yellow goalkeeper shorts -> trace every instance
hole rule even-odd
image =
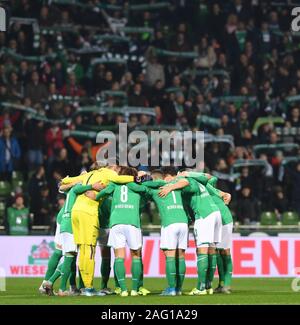
[[[72,210],[72,225],[75,243],[78,245],[86,244],[84,245],[96,245],[99,234],[99,223],[98,214],[94,215],[82,211]]]

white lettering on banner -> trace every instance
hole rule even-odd
[[[300,267],[300,237],[234,237],[232,247],[232,252],[234,268],[233,273],[234,277],[290,277],[299,279],[299,273],[297,276],[295,269]],[[7,277],[43,277],[47,269],[48,260],[54,249],[53,237],[48,236],[46,237],[38,236],[28,237],[0,236],[0,247],[1,265]],[[165,277],[165,259],[159,248],[159,237],[150,236],[143,239],[143,259],[145,276],[150,277]],[[186,252],[187,277],[196,277],[196,264],[195,245],[192,236],[189,242],[189,247]],[[100,257],[97,249],[96,260],[96,276],[99,276],[100,265]],[[125,262],[127,273],[130,274],[131,261],[128,253]],[[10,247],[10,254],[7,254],[7,247]]]

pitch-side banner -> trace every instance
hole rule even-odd
[[[233,239],[232,250],[234,268],[233,272],[235,277],[293,277],[298,273],[295,269],[300,267],[300,237],[236,237]],[[54,249],[53,237],[33,236],[20,237],[10,236],[0,236],[0,269],[8,277],[42,277],[46,272],[48,260]],[[150,236],[144,237],[143,250],[144,271],[146,277],[163,277],[165,274],[165,259],[159,248],[159,237]],[[191,239],[189,243],[189,247],[186,253],[187,277],[196,277],[196,258],[194,241]],[[100,264],[100,253],[98,247],[96,257],[96,276],[99,276]],[[126,260],[127,273],[130,273],[130,259],[129,256]]]

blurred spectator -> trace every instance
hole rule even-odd
[[[258,221],[259,213],[259,208],[257,200],[253,197],[251,192],[251,188],[247,187],[243,187],[241,191],[241,195],[239,199],[238,197],[236,209],[237,220],[243,224],[249,224],[254,223]]]
[[[0,180],[11,180],[12,172],[18,169],[21,155],[21,151],[18,140],[11,134],[13,130],[9,122],[5,122],[0,139]]]
[[[14,70],[10,75],[10,79],[8,85],[10,99],[13,100],[19,99],[23,97],[23,88],[21,83],[19,82],[17,73]]]
[[[46,100],[48,96],[48,92],[46,86],[39,81],[39,76],[38,72],[34,71],[31,75],[31,82],[27,85],[25,89],[25,93],[26,97],[30,98],[33,104],[39,103],[44,100]]]
[[[79,86],[77,82],[75,73],[71,72],[73,73],[69,73],[68,78],[67,84],[63,86],[62,90],[61,91],[62,95],[67,96],[73,96],[71,97],[79,96],[83,96],[85,93],[83,89]]]
[[[294,107],[291,112],[290,117],[288,120],[290,126],[293,127],[300,127],[300,108],[298,107]]]
[[[281,220],[281,217],[284,212],[288,211],[288,203],[284,193],[282,189],[280,188],[277,190],[276,190],[274,194],[273,205],[278,220]]]
[[[55,171],[59,171],[61,175],[68,175],[68,174],[72,175],[73,173],[73,167],[70,161],[69,161],[67,149],[63,148],[58,151],[57,152],[54,159],[51,164],[50,167],[51,172]]]
[[[43,164],[44,159],[43,158],[43,151],[45,147],[44,131],[44,123],[43,121],[35,120],[28,120],[26,124],[27,141],[28,155],[27,157],[29,170],[33,170],[37,168],[38,166]]]
[[[142,86],[140,83],[136,83],[133,88],[132,94],[129,96],[128,101],[128,102],[130,106],[145,107],[149,106],[148,100],[142,92]]]
[[[47,130],[45,136],[45,140],[47,151],[48,158],[52,161],[54,157],[54,151],[58,149],[60,149],[64,147],[63,138],[63,134],[61,129],[58,124],[54,124]]]
[[[200,43],[198,47],[198,52],[199,56],[195,61],[195,66],[198,68],[211,68],[216,62],[216,54],[213,47],[209,45],[206,37],[202,37]]]
[[[19,111],[15,111],[14,113],[10,114],[8,110],[4,110],[2,116],[0,116],[0,129],[3,129],[5,124],[9,125],[10,124],[12,126],[17,122],[21,115]]]
[[[50,192],[48,187],[47,186],[43,186],[40,190],[40,191],[38,195],[38,201],[36,205],[36,210],[34,213],[34,224],[37,225],[50,225],[50,221],[51,221],[53,210],[53,206],[50,199]]]
[[[164,87],[165,83],[165,78],[164,67],[159,62],[158,64],[157,58],[155,55],[151,55],[147,64],[145,79],[146,84],[149,86],[154,86],[155,83],[159,80],[160,80],[162,84],[161,86]]]
[[[9,206],[7,210],[7,214],[8,234],[11,235],[28,235],[29,233],[30,221],[29,208],[27,208],[24,204],[24,200],[23,195],[19,194],[15,196],[14,204],[10,207]]]

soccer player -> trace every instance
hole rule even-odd
[[[204,176],[200,183],[191,178],[180,179],[174,184],[168,184],[163,187],[160,192],[160,196],[164,197],[174,190],[182,189],[182,192],[186,197],[193,212],[195,220],[194,227],[194,233],[197,249],[197,262],[198,280],[197,287],[192,290],[189,294],[192,295],[201,295],[212,294],[213,290],[206,290],[208,276],[209,258],[209,247],[214,247],[215,244],[221,242],[221,216],[218,208],[204,185],[207,180]]]
[[[222,293],[230,293],[230,288],[232,269],[232,264],[230,252],[231,243],[232,239],[232,235],[233,221],[231,213],[227,205],[231,199],[231,195],[215,188],[217,178],[210,175],[196,172],[185,172],[184,174],[180,174],[194,179],[200,182],[203,180],[203,176],[207,178],[206,188],[211,196],[213,200],[218,207],[221,213],[222,223],[222,238],[221,243],[217,244],[218,250],[214,247],[210,247],[209,254],[209,261],[208,276],[206,288],[207,290],[211,291],[212,287],[212,283],[214,276],[216,265],[218,265],[219,275],[219,287],[213,292]],[[224,281],[225,273],[224,268],[226,271],[226,286],[224,289]],[[230,256],[228,258],[224,256]]]
[[[156,181],[146,182],[143,184],[148,187],[148,193],[156,204],[159,211],[161,222],[161,240],[160,247],[163,251],[166,258],[166,274],[168,286],[162,293],[163,296],[173,296],[182,294],[182,287],[186,271],[185,256],[185,252],[187,248],[188,240],[188,218],[184,209],[180,190],[175,190],[164,197],[159,196],[161,186],[173,184],[177,183],[175,168],[165,168],[163,176],[166,181],[158,180],[159,174],[156,173]]]
[[[109,223],[111,211],[112,201],[112,195],[108,195],[103,202],[99,207],[99,217],[100,227],[99,238],[98,240],[101,252],[101,267],[100,271],[101,275],[101,287],[100,292],[108,295],[112,294],[112,290],[108,288],[108,283],[110,275],[111,269],[111,249],[108,245],[109,231]],[[138,294],[144,296],[149,295],[150,291],[143,287],[143,263],[142,261],[142,272],[140,282],[138,288]],[[114,273],[115,287],[115,293],[120,294],[122,290],[119,285],[116,275]],[[127,167],[120,167],[119,175],[126,175]],[[138,172],[138,176],[145,176],[145,173]],[[144,197],[142,197],[141,200],[142,201]]]
[[[98,215],[99,211],[99,202],[101,205],[102,199],[100,202],[90,199],[85,193],[78,196],[72,210],[72,225],[75,242],[79,247],[79,270],[85,287],[84,294],[87,296],[91,296],[95,294],[93,283],[95,263],[95,250],[99,232],[99,220]],[[106,186],[111,181],[118,183],[126,183],[134,181],[134,177],[125,175],[119,176],[117,166],[110,166],[112,167],[101,168],[76,177],[67,177],[62,180],[62,185],[81,183],[85,185],[93,184],[98,182]]]
[[[104,293],[104,294],[108,295],[112,294],[111,290],[108,287],[108,283],[110,275],[111,269],[111,249],[108,245],[109,230],[109,220],[111,211],[112,197],[113,196],[109,195],[103,201],[101,205],[99,205],[99,220],[100,228],[98,242],[100,247],[101,255],[101,266],[100,270],[101,276],[101,281],[100,292]],[[116,288],[118,286],[117,280],[115,281]]]
[[[231,255],[232,238],[233,226],[233,218],[230,210],[227,205],[229,202],[231,197],[228,197],[225,204],[224,200],[224,196],[222,191],[216,189],[217,193],[212,196],[215,202],[218,206],[220,210],[222,219],[222,238],[221,242],[217,246],[217,265],[219,276],[219,283],[218,287],[213,291],[217,293],[231,294],[231,287],[232,273],[233,267]],[[215,188],[217,183],[217,177],[213,177],[208,180],[208,190],[211,186]]]
[[[82,184],[77,184],[68,191],[66,195],[66,200],[64,205],[62,219],[61,217],[60,231],[62,243],[62,248],[64,259],[62,264],[60,268],[53,274],[45,285],[46,288],[49,293],[53,293],[53,285],[61,275],[61,281],[58,293],[59,296],[67,296],[74,295],[78,294],[76,286],[76,267],[77,247],[75,243],[73,234],[71,216],[72,209],[76,201],[77,196],[90,190],[94,190],[98,191],[102,188],[99,183],[95,183],[97,184],[83,186]],[[67,292],[66,288],[69,277],[70,279],[71,290]]]
[[[126,249],[126,244],[129,246],[132,258],[132,285],[131,296],[139,296],[138,292],[142,271],[141,251],[142,245],[142,237],[140,221],[140,201],[141,197],[139,193],[144,193],[147,189],[134,183],[129,183],[125,185],[121,185],[113,183],[108,183],[110,184],[96,196],[96,200],[100,200],[108,195],[112,195],[112,208],[110,218],[110,229],[108,242],[108,246],[113,247],[115,255],[114,270],[121,290],[120,297],[128,297],[128,290],[125,281],[126,273],[124,264]],[[129,175],[137,176],[136,170],[128,167],[126,173]]]
[[[59,203],[61,207],[57,215],[56,220],[56,229],[54,241],[55,243],[55,249],[53,253],[48,262],[48,265],[44,280],[43,281],[39,289],[39,292],[43,294],[47,294],[46,288],[45,286],[48,281],[50,278],[55,272],[63,255],[62,250],[62,241],[60,231],[60,226],[64,208],[65,202],[65,198],[60,198]]]

